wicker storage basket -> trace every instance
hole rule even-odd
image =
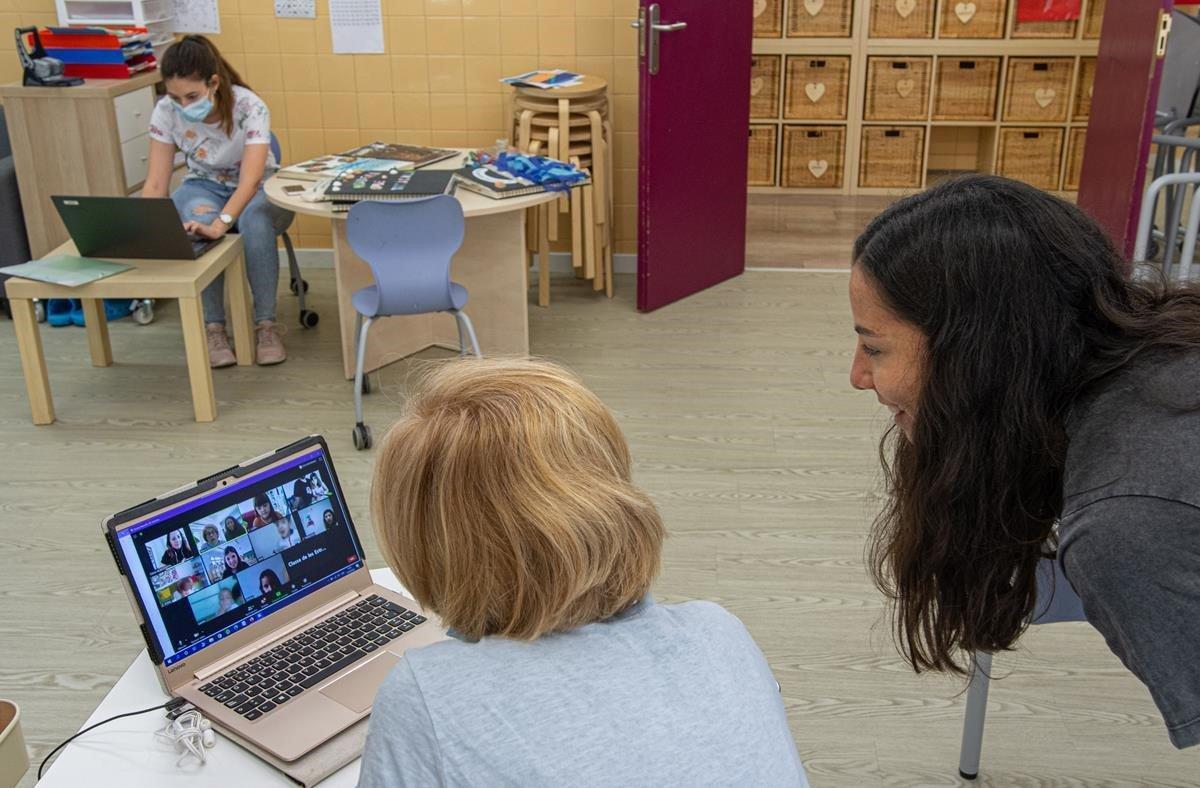
[[[866,188],[921,188],[923,177],[925,128],[921,126],[864,126],[862,137],[862,146],[859,158],[859,186]]]
[[[852,32],[853,0],[789,0],[787,37],[850,37]]]
[[[1093,57],[1085,57],[1080,59],[1080,66],[1076,81],[1072,115],[1072,119],[1078,121],[1086,120],[1089,116],[1097,64],[1097,59]]]
[[[750,88],[750,118],[778,118],[780,105],[780,93],[782,62],[780,55],[767,55],[757,54],[752,57],[752,64]]]
[[[846,56],[789,56],[786,61],[786,74],[784,108],[784,118],[791,120],[841,120],[847,117],[850,69],[850,58]]]
[[[889,120],[924,120],[928,117],[932,62],[932,57],[870,57],[868,61],[866,92],[863,118],[868,121]]]
[[[939,57],[935,69],[935,84],[932,116],[934,120],[967,120],[990,121],[995,118],[1000,71],[1000,57],[981,58]]]
[[[1106,0],[1088,0],[1083,32],[1083,39],[1097,39],[1101,37],[1101,30],[1106,4]]]
[[[747,186],[774,186],[776,182],[776,159],[778,127],[774,125],[750,125],[749,131]]]
[[[940,14],[939,37],[944,39],[957,38],[990,39],[1003,38],[1006,19],[1007,0],[942,0]]]
[[[845,126],[784,126],[781,174],[782,187],[837,188],[842,187],[845,133]]]
[[[1039,188],[1053,190],[1058,188],[1064,132],[1062,128],[1001,128],[996,163],[996,171],[999,175],[1024,181]]]
[[[1074,58],[1010,58],[1008,62],[1003,118],[1007,122],[1053,122],[1066,121],[1069,107],[1074,65]]]
[[[871,0],[869,38],[932,38],[934,29],[935,0]]]
[[[1079,24],[1078,20],[1046,21],[1020,21],[1017,0],[1013,0],[1013,6],[1011,38],[1040,38],[1044,39],[1067,38],[1074,38]]]
[[[784,0],[753,0],[754,23],[753,34],[754,38],[780,38],[782,34],[783,6]]]
[[[1067,154],[1067,167],[1062,188],[1068,191],[1078,191],[1080,184],[1086,137],[1086,128],[1072,128],[1069,133],[1069,140]]]

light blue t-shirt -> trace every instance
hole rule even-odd
[[[709,601],[657,606],[650,597],[612,619],[528,642],[492,637],[473,643],[451,640],[408,651],[382,685],[373,708],[359,782],[361,788],[404,786],[808,786],[789,728],[784,705],[765,658],[739,619]]]

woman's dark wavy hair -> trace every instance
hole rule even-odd
[[[1096,223],[1075,206],[1025,184],[998,177],[973,175],[953,179],[895,203],[873,220],[855,243],[854,260],[895,315],[919,328],[926,340],[921,389],[911,441],[891,429],[879,446],[890,498],[872,529],[868,556],[874,580],[893,604],[897,646],[915,669],[964,673],[965,652],[1009,650],[1025,628],[1035,602],[1037,562],[1051,549],[1052,527],[1061,510],[1067,419],[1074,404],[1100,381],[1150,349],[1200,349],[1200,289],[1125,280],[1126,264]]]
[[[160,65],[160,72],[164,79],[178,78],[203,81],[208,86],[214,74],[219,76],[214,102],[220,117],[221,127],[226,135],[231,135],[233,128],[233,110],[234,102],[233,85],[250,88],[237,71],[220,53],[216,46],[205,35],[187,35],[170,45],[164,53]]]

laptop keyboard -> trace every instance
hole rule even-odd
[[[377,595],[373,595],[309,628],[200,687],[200,691],[252,721],[288,702],[426,621],[425,617]]]

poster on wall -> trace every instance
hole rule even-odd
[[[217,0],[173,0],[173,31],[177,33],[203,33],[220,34],[220,28],[218,4]]]
[[[356,53],[379,54],[384,52],[383,29],[380,0],[330,0],[330,21],[334,54]]]
[[[1043,22],[1079,20],[1081,13],[1081,0],[1019,0],[1017,11],[1017,22]]]
[[[275,16],[279,18],[307,18],[312,19],[316,17],[316,4],[315,0],[274,0]]]

